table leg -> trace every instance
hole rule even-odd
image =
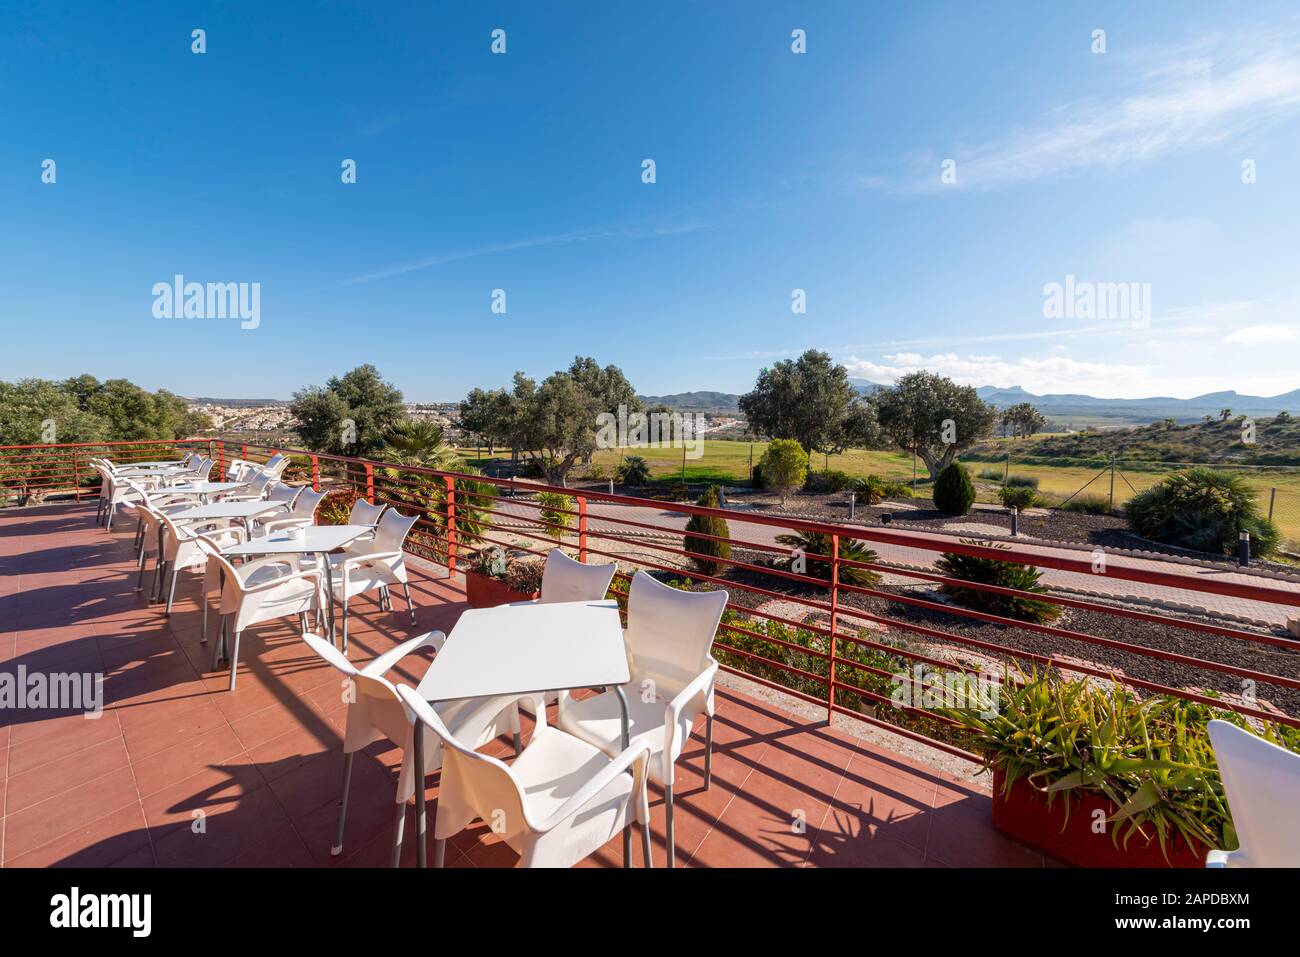
[[[327,614],[328,637],[331,644],[337,647],[336,643],[332,569],[328,559],[328,553],[317,553],[317,560],[323,567],[326,581],[325,598],[328,607]]]
[[[413,739],[413,757],[415,785],[416,810],[417,868],[427,868],[426,806],[424,750],[424,722],[417,716],[415,720]]]
[[[621,712],[621,738],[622,750],[626,750],[630,744],[629,709],[625,693],[622,685],[616,685],[615,690],[619,701]],[[630,826],[623,829],[623,868],[631,868],[631,831]]]

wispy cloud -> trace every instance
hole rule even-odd
[[[529,249],[614,240],[631,240],[660,238],[691,233],[708,228],[703,220],[697,218],[675,223],[656,225],[629,225],[596,227],[465,248],[380,267],[342,281],[337,285],[344,287],[390,278],[463,260]]]
[[[1141,51],[1125,59],[1125,64],[1141,64],[1141,70],[1134,70],[1133,90],[1125,95],[1076,101],[1062,106],[1033,123],[967,148],[954,147],[943,154],[957,160],[957,188],[992,189],[1039,178],[1063,176],[1089,168],[1112,168],[1154,160],[1159,157],[1223,142],[1264,124],[1300,112],[1300,51],[1293,23],[1264,35],[1236,35],[1185,46]],[[902,189],[928,191],[953,188],[940,182],[940,161],[931,154],[919,162],[925,170],[901,185]],[[878,187],[886,183],[877,176],[863,186]]]
[[[1224,343],[1238,344],[1252,346],[1294,341],[1300,337],[1300,332],[1294,326],[1278,325],[1253,325],[1237,329],[1222,339]]]

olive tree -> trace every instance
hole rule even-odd
[[[775,439],[793,439],[808,453],[835,453],[843,450],[849,435],[849,427],[860,418],[861,409],[854,406],[858,395],[848,380],[847,371],[826,353],[809,349],[796,360],[785,360],[761,371],[753,389],[739,399],[739,404],[748,421],[750,431]]]
[[[980,399],[974,387],[958,385],[948,378],[923,371],[903,375],[894,386],[879,390],[871,398],[876,422],[884,436],[898,448],[915,452],[925,464],[931,478],[935,478],[963,451],[992,434],[997,420],[997,410]]]

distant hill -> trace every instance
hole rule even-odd
[[[1156,397],[1133,399],[1105,399],[1079,394],[1057,394],[1035,395],[1019,387],[1002,388],[986,386],[976,389],[980,397],[996,407],[1003,408],[1022,402],[1029,402],[1050,418],[1059,419],[1079,418],[1112,420],[1117,424],[1146,423],[1172,417],[1181,422],[1194,422],[1208,415],[1217,416],[1221,409],[1230,408],[1234,414],[1244,414],[1254,417],[1275,415],[1283,411],[1294,414],[1300,413],[1300,389],[1276,396],[1266,397],[1239,394],[1232,390],[1206,394],[1187,399]]]
[[[270,399],[237,399],[202,397],[195,397],[186,399],[188,403],[199,405],[216,405],[237,408],[271,407],[286,406],[290,403],[286,400]]]
[[[664,405],[674,409],[697,411],[736,412],[739,408],[738,403],[739,395],[714,391],[696,391],[656,396],[639,396],[642,402],[648,406]]]
[[[1013,443],[986,442],[976,448],[970,457],[976,460],[1004,455],[1012,447],[1016,456],[1071,459],[1104,459],[1113,454],[1123,459],[1189,463],[1276,465],[1300,465],[1300,419],[1288,416],[1255,419],[1254,444],[1243,442],[1244,415],[1226,421],[1198,422],[1170,427],[1162,422],[1139,427],[1081,432],[1065,435],[1048,435],[1018,440]]]

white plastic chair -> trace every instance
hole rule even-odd
[[[247,501],[256,501],[264,499],[274,485],[276,480],[272,476],[258,474],[248,480],[249,484],[242,488],[217,496],[222,501],[228,502]]]
[[[290,461],[288,456],[282,453],[276,453],[265,463],[257,467],[262,474],[268,475],[278,481],[282,476]]]
[[[409,578],[405,563],[404,542],[419,516],[406,516],[391,507],[380,518],[373,537],[355,542],[342,552],[328,556],[332,566],[333,596],[342,603],[341,647],[346,653],[348,638],[349,598],[379,588],[381,607],[393,611],[389,586],[402,584],[411,625],[417,622],[409,590]]]
[[[446,840],[480,817],[520,856],[520,867],[569,867],[589,856],[635,821],[641,825],[643,864],[652,867],[646,777],[650,746],[646,741],[635,742],[612,758],[587,743],[547,725],[542,711],[529,743],[511,765],[474,750],[456,738],[433,708],[411,686],[399,685],[398,692],[417,720],[414,750],[417,756],[416,777],[421,778],[420,751],[426,728],[444,743],[443,764],[434,829],[436,867],[443,866]],[[424,790],[416,790],[417,850],[423,867]],[[498,699],[482,705],[489,711],[502,705]]]
[[[364,498],[357,498],[350,510],[348,524],[361,525],[377,525],[386,506],[384,503],[372,504]]]
[[[1300,867],[1300,819],[1295,812],[1296,803],[1300,800],[1300,755],[1265,740],[1229,722],[1215,719],[1209,722],[1208,731],[1222,780],[1239,846],[1236,851],[1210,850],[1206,860],[1206,867]]]
[[[687,592],[664,585],[642,570],[637,573],[630,584],[624,635],[632,678],[624,687],[629,713],[630,742],[644,742],[651,748],[650,777],[665,789],[667,855],[669,868],[674,865],[674,766],[691,734],[696,717],[702,711],[706,714],[705,789],[710,788],[715,675],[719,666],[709,653],[728,599],[727,591]],[[559,727],[613,755],[619,752],[622,738],[621,708],[615,692],[610,690],[579,701],[562,691],[556,720]]]
[[[228,519],[207,520],[191,523],[178,522],[165,512],[158,512],[156,518],[160,525],[161,559],[157,567],[164,583],[170,573],[170,581],[167,586],[165,616],[171,615],[179,572],[183,569],[200,568],[206,572],[210,552],[200,546],[200,537],[221,549],[247,540],[245,530],[239,523]],[[205,591],[203,600],[204,608],[204,639],[206,639],[206,626],[207,612]]]
[[[323,575],[320,569],[299,569],[291,556],[267,556],[235,566],[222,554],[218,543],[205,536],[209,570],[204,587],[205,596],[214,575],[220,576],[221,588],[218,611],[221,618],[221,634],[214,651],[213,668],[217,668],[223,658],[229,661],[230,675],[229,690],[234,691],[236,684],[241,632],[246,628],[258,623],[295,614],[299,616],[302,633],[306,634],[306,612],[320,613],[326,607]],[[205,598],[205,635],[206,631],[206,602]]]
[[[414,719],[386,675],[407,656],[426,647],[440,650],[446,639],[442,631],[432,631],[394,647],[362,668],[357,668],[327,640],[314,635],[304,635],[304,640],[315,653],[351,681],[347,721],[343,744],[344,768],[336,835],[330,855],[342,854],[349,787],[355,753],[375,741],[386,738],[401,747],[403,755],[395,796],[396,810],[392,847],[392,866],[399,866],[406,807],[417,787],[413,747]],[[483,701],[455,701],[438,703],[436,711],[461,739],[482,745],[512,729],[505,710],[510,699],[499,699],[495,714],[481,706]],[[440,768],[442,753],[441,742],[435,735],[423,739],[423,768],[426,773]]]
[[[98,512],[98,520],[110,532],[116,507],[121,504],[133,504],[141,501],[142,490],[147,491],[157,486],[156,482],[146,478],[129,478],[119,474],[107,460],[99,460],[93,464],[101,479],[100,502]],[[137,486],[135,492],[130,488],[133,483]]]
[[[316,510],[326,494],[323,490],[318,492],[309,487],[302,487],[293,499],[292,504],[286,513],[277,513],[264,517],[260,522],[260,530],[262,535],[269,535],[293,528],[303,528],[314,524]],[[277,489],[272,489],[272,494]]]

